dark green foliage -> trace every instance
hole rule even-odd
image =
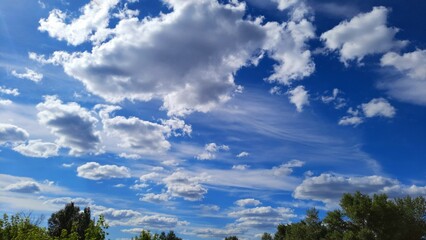
[[[48,231],[50,236],[55,237],[62,239],[66,237],[67,238],[82,240],[101,239],[105,239],[106,232],[103,230],[108,228],[102,216],[96,224],[91,218],[91,212],[89,207],[85,208],[83,212],[80,212],[80,208],[76,206],[71,202],[65,206],[65,208],[58,211],[52,214],[48,221]]]
[[[275,234],[274,240],[358,240],[420,240],[426,238],[426,200],[422,197],[415,198],[407,197],[399,199],[391,200],[384,194],[369,196],[358,192],[354,194],[344,194],[340,202],[341,210],[330,211],[322,221],[318,216],[318,211],[314,209],[308,210],[306,218],[300,222],[286,225],[279,225]]]
[[[238,240],[238,237],[236,236],[228,236],[230,237],[226,237],[225,240]]]
[[[264,232],[261,238],[261,240],[273,240],[272,235],[268,233],[265,232],[265,234]]]
[[[173,231],[169,231],[168,235],[167,233],[166,235],[165,232],[161,232],[161,234],[156,234],[158,233],[152,234],[151,235],[150,231],[143,230],[140,234],[140,235],[133,238],[131,239],[134,240],[182,240],[181,238],[177,237]]]

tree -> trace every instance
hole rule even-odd
[[[25,216],[22,214],[17,214],[10,217],[6,214],[4,214],[2,219],[0,219],[0,239],[3,240],[51,240],[51,238],[47,233],[46,229],[40,227],[37,225],[41,222],[41,218],[37,219],[35,222],[31,221],[30,216]]]
[[[81,240],[104,239],[107,234],[105,231],[108,227],[102,215],[97,222],[91,219],[91,212],[89,207],[86,207],[83,212],[80,212],[80,208],[77,205],[76,207],[72,201],[62,209],[52,214],[48,221],[48,231],[50,236],[62,239],[67,238],[71,240]]]
[[[318,211],[314,209],[308,210],[306,218],[299,222],[285,225],[279,224],[273,240],[320,240],[324,239],[331,240],[405,240],[420,240],[426,238],[426,200],[422,197],[410,198],[412,197],[399,198],[392,200],[388,198],[385,194],[376,194],[371,196],[357,192],[353,194],[344,194],[341,199],[340,203],[341,209],[328,212],[325,218],[322,221],[318,216]]]
[[[236,236],[229,236],[224,238],[226,239],[224,240],[238,240],[238,237]]]
[[[271,234],[265,232],[265,234],[264,232],[261,238],[261,240],[273,240],[272,236],[271,235]]]

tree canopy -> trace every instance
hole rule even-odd
[[[299,222],[285,225],[280,223],[274,236],[274,240],[381,240],[420,240],[426,238],[426,200],[422,197],[418,197],[414,198],[408,197],[391,200],[384,194],[370,196],[359,192],[353,194],[344,194],[340,202],[341,209],[328,212],[324,218],[320,221],[319,212],[315,209],[308,210],[305,219]]]

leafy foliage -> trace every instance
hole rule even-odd
[[[161,234],[156,234],[158,233],[152,234],[149,231],[143,230],[140,234],[139,236],[132,238],[132,240],[182,240],[181,238],[177,237],[173,231],[169,231],[168,235],[167,233],[166,235],[165,232],[161,232]]]
[[[322,221],[318,216],[318,211],[314,209],[308,210],[306,218],[300,222],[284,225],[280,223],[274,236],[274,240],[360,240],[420,240],[426,238],[426,200],[422,197],[413,198],[408,197],[391,200],[384,194],[370,196],[358,192],[354,194],[344,194],[340,202],[341,210],[329,211]]]

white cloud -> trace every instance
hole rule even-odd
[[[246,199],[241,199],[236,201],[235,204],[241,207],[252,206],[257,206],[261,204],[262,203],[258,200],[252,198],[248,198]]]
[[[302,112],[305,105],[309,105],[309,96],[308,91],[305,90],[304,86],[297,86],[297,87],[289,91],[288,92],[290,102],[294,104],[295,105],[298,112]]]
[[[99,110],[99,114],[102,120],[103,126],[103,138],[108,150],[120,152],[120,156],[128,158],[141,158],[141,155],[157,155],[165,153],[170,149],[171,145],[167,139],[172,136],[178,136],[189,135],[192,130],[190,125],[188,125],[182,120],[174,118],[166,120],[161,120],[161,124],[147,121],[134,117],[127,118],[122,116],[110,116],[113,111],[120,109],[118,106],[111,106],[99,105],[94,108]]]
[[[78,19],[73,19],[68,23],[69,16],[65,13],[57,9],[53,9],[50,13],[48,19],[42,19],[39,21],[40,25],[38,29],[43,32],[47,32],[50,36],[59,40],[64,40],[73,45],[78,45],[89,40],[98,41],[102,41],[108,36],[108,32],[107,28],[109,23],[111,9],[118,4],[119,0],[104,0],[102,1],[92,1],[86,5],[80,10],[82,14]]]
[[[0,123],[0,144],[10,143],[14,144],[17,143],[22,142],[28,139],[29,135],[27,131],[21,128],[14,125],[8,124]]]
[[[232,169],[237,170],[245,170],[251,166],[244,164],[240,164],[238,165],[234,165],[233,164]]]
[[[155,17],[148,17],[141,20],[132,16],[122,19],[111,29],[105,29],[108,22],[108,12],[118,1],[110,0],[98,5],[93,2],[86,5],[81,16],[65,25],[65,14],[58,10],[53,10],[48,18],[40,21],[40,30],[48,31],[51,36],[61,39],[65,39],[72,44],[78,44],[89,39],[96,42],[91,51],[70,53],[56,52],[48,60],[43,56],[30,53],[30,58],[42,62],[62,65],[67,74],[83,82],[88,91],[102,97],[111,102],[118,102],[125,99],[147,101],[159,98],[163,103],[162,109],[167,110],[169,115],[182,116],[194,111],[205,112],[209,111],[219,104],[228,101],[236,90],[240,89],[234,82],[234,74],[242,67],[257,63],[262,49],[277,62],[274,73],[268,80],[288,83],[294,79],[300,79],[309,75],[314,71],[314,66],[304,42],[314,36],[312,23],[304,19],[295,19],[287,23],[269,23],[263,24],[260,18],[252,20],[246,17],[245,4],[233,1],[228,4],[207,0],[189,0],[184,3],[177,1],[165,1],[172,11]],[[110,38],[104,43],[99,43],[103,38],[109,34]]]
[[[10,89],[3,86],[0,86],[0,93],[3,94],[15,96],[18,96],[20,94],[18,89],[14,88],[16,89]]]
[[[11,105],[13,102],[11,100],[7,99],[0,99],[0,106],[4,106]]]
[[[332,94],[333,95],[326,96],[328,95],[321,96],[321,101],[326,104],[334,103],[334,107],[337,109],[341,109],[342,107],[346,106],[346,100],[343,98],[337,96],[342,93],[341,92],[339,89],[335,88],[334,87]]]
[[[131,178],[130,171],[127,167],[114,165],[100,165],[99,163],[93,162],[89,162],[82,165],[77,168],[77,176],[88,179],[92,180],[96,180],[116,178]]]
[[[179,221],[179,219],[175,217],[164,216],[158,215],[148,215],[150,216],[145,216],[132,219],[129,221],[124,223],[123,225],[132,226],[140,226],[144,228],[140,228],[128,229],[122,230],[123,232],[140,233],[141,229],[155,229],[157,230],[172,229],[176,228],[178,226],[183,226],[188,224],[187,222],[183,221]]]
[[[346,126],[347,125],[352,125],[356,126],[364,122],[363,118],[362,118],[358,116],[345,116],[341,118],[338,123],[340,125]]]
[[[211,160],[216,158],[216,154],[215,153],[222,150],[223,151],[229,151],[229,146],[225,145],[218,145],[215,143],[208,143],[210,144],[206,144],[204,148],[204,152],[201,153],[196,156],[197,159],[202,160]]]
[[[280,165],[280,166],[272,168],[273,174],[276,176],[288,175],[292,173],[293,172],[293,168],[300,167],[301,167],[305,164],[303,161],[297,160],[292,160],[288,162]]]
[[[241,158],[249,156],[249,153],[244,151],[240,153],[235,157]]]
[[[422,105],[426,105],[426,72],[425,68],[426,60],[426,50],[422,50],[418,49],[418,50],[401,55],[397,53],[393,52],[385,54],[381,59],[381,65],[393,67],[395,69],[400,73],[400,76],[394,79],[388,79],[380,84],[380,87],[386,89],[390,95],[402,101]]]
[[[22,154],[23,155],[31,157],[46,158],[58,155],[59,147],[57,144],[48,142],[42,142],[42,140],[31,140],[24,144],[21,144],[13,148],[16,151]]]
[[[135,190],[139,190],[145,188],[146,188],[150,185],[143,183],[137,183],[129,187],[130,189]]]
[[[152,173],[145,174],[141,176],[140,175],[140,180],[141,182],[145,182],[150,180],[158,178],[161,175],[155,172],[150,172]]]
[[[159,203],[168,201],[170,198],[169,194],[165,193],[158,194],[150,193],[146,193],[148,194],[144,194],[142,198],[140,198],[140,201],[144,201],[148,202]]]
[[[366,194],[381,193],[385,193],[391,197],[402,197],[408,194],[413,196],[424,195],[426,194],[426,187],[419,187],[414,185],[408,186],[401,184],[398,180],[375,175],[371,176],[339,176],[339,175],[323,173],[322,175],[307,178],[295,189],[293,194],[295,198],[321,201],[327,204],[335,205],[339,200],[343,193],[354,193],[356,190]]]
[[[272,95],[281,95],[283,94],[282,91],[281,87],[277,86],[272,87],[269,91],[269,93]]]
[[[166,184],[167,189],[167,193],[174,197],[181,197],[189,201],[197,201],[202,199],[207,192],[207,189],[205,188],[199,183],[201,179],[198,177],[193,177],[183,172],[175,172],[162,181]]]
[[[230,217],[237,218],[236,224],[241,227],[257,228],[264,229],[262,228],[274,227],[284,222],[288,222],[292,218],[296,217],[296,216],[291,209],[279,207],[280,208],[275,208],[268,206],[264,207],[258,207],[240,210],[228,213]]]
[[[11,74],[16,77],[22,79],[26,79],[30,80],[34,82],[40,82],[43,78],[43,74],[37,72],[28,68],[25,68],[25,72],[21,73],[19,73],[15,70],[12,71]]]
[[[37,108],[39,112],[37,115],[40,123],[48,127],[52,133],[58,137],[56,143],[62,147],[70,148],[70,155],[78,155],[89,152],[98,152],[99,150],[100,139],[99,134],[95,129],[96,124],[98,121],[89,111],[74,102],[64,104],[64,103],[55,96],[46,96],[44,102],[38,104]]]
[[[70,163],[66,164],[68,163],[64,163],[63,162],[62,167],[68,168],[72,168],[70,167],[74,166],[74,162]]]
[[[378,99],[373,99],[369,102],[364,104],[362,104],[362,108],[365,115],[365,116],[369,118],[374,117],[385,117],[390,118],[394,117],[396,111],[394,107],[386,100],[382,98],[376,98]]]
[[[374,7],[371,12],[360,14],[354,17],[349,21],[344,21],[330,30],[321,35],[321,39],[324,41],[327,48],[333,51],[338,51],[340,55],[340,61],[348,65],[348,61],[355,60],[360,63],[366,55],[384,53],[392,49],[398,49],[403,47],[409,42],[405,41],[396,41],[394,38],[399,29],[387,26],[387,17],[389,10],[384,7]]]
[[[37,182],[31,181],[22,181],[12,184],[11,184],[5,187],[5,190],[13,192],[24,193],[36,193],[41,191],[40,186]]]
[[[269,22],[264,25],[267,31],[268,40],[265,45],[265,49],[269,51],[269,56],[279,63],[274,66],[274,73],[266,79],[271,82],[276,82],[289,85],[293,81],[302,79],[311,75],[315,69],[315,65],[311,58],[311,53],[306,45],[307,41],[315,36],[314,29],[315,29],[311,22],[306,19],[298,17],[298,19],[294,18],[288,22],[281,23],[281,25],[275,22]]]
[[[125,184],[116,184],[114,185],[113,186],[113,187],[118,188],[122,188],[126,186]]]
[[[84,198],[79,198],[63,197],[59,197],[61,198],[56,198],[50,199],[45,201],[44,204],[47,204],[60,205],[61,207],[71,202],[75,203],[75,205],[80,206],[88,206],[93,205],[93,201],[92,199]]]

